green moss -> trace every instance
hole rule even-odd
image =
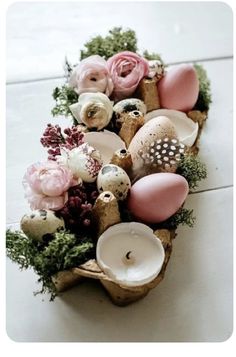
[[[211,93],[210,82],[207,76],[207,73],[203,66],[198,64],[195,64],[194,66],[197,72],[198,77],[199,81],[199,95],[196,103],[194,109],[197,110],[201,111],[205,111],[209,110],[209,107],[212,102],[211,95]]]
[[[184,155],[178,165],[178,167],[176,173],[180,174],[182,176],[188,181],[189,187],[190,189],[194,189],[198,186],[199,182],[207,177],[207,172],[206,165],[200,161],[200,159],[196,156],[191,154],[189,155]]]
[[[136,35],[134,31],[130,29],[126,30],[122,30],[122,27],[115,27],[110,30],[108,35],[104,37],[100,36],[96,36],[84,44],[85,50],[81,50],[80,57],[81,60],[92,55],[99,55],[104,58],[107,59],[117,53],[123,51],[128,51],[137,52],[137,40]]]
[[[77,102],[78,100],[78,96],[76,92],[66,84],[60,87],[56,87],[53,92],[52,94],[53,98],[56,102],[55,106],[52,110],[51,112],[53,116],[62,115],[67,117],[69,116],[73,117],[73,116],[69,108],[69,106]],[[72,119],[76,120],[75,118]]]
[[[142,56],[148,60],[159,60],[164,66],[164,63],[160,55],[156,53],[150,53],[146,50],[144,51]]]
[[[7,230],[6,233],[6,253],[7,255],[11,260],[19,265],[20,269],[26,269],[32,266],[34,261],[34,258],[38,251],[38,244],[37,242],[32,240],[27,237],[22,233],[18,231],[12,232],[14,231]]]
[[[171,230],[176,229],[180,225],[185,225],[191,228],[194,226],[195,220],[196,219],[193,214],[193,210],[191,210],[184,208],[180,208],[175,214],[165,221],[159,224],[155,229],[167,229]]]
[[[195,218],[193,214],[193,210],[191,210],[184,208],[180,208],[175,214],[165,221],[162,222],[157,224],[150,224],[150,226],[154,231],[157,229],[167,229],[171,230],[176,229],[180,225],[185,225],[189,227],[193,227],[195,220]],[[136,219],[128,209],[124,203],[120,203],[121,222],[131,222],[136,221]]]
[[[86,238],[82,240],[73,234],[70,234],[64,231],[55,233],[54,238],[47,244],[39,243],[32,240],[27,237],[20,231],[13,232],[9,230],[6,233],[6,241],[7,255],[11,260],[19,265],[21,269],[33,268],[35,272],[39,275],[39,281],[42,285],[42,289],[38,293],[50,292],[52,300],[56,295],[55,288],[51,280],[51,276],[59,271],[71,268],[82,264],[88,260],[95,257],[94,245],[90,239]]]

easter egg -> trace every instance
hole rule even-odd
[[[164,221],[177,212],[184,202],[188,194],[189,190],[188,183],[185,178],[180,175],[172,173],[157,173],[155,174],[149,175],[142,178],[131,187],[128,203],[128,207],[134,216],[140,220],[147,223],[158,223]]]
[[[140,168],[143,164],[143,159],[148,153],[149,148],[152,144],[155,145],[158,140],[162,140],[166,138],[172,139],[177,137],[176,130],[174,124],[165,116],[160,116],[150,120],[141,127],[135,135],[132,140],[129,146],[128,150],[131,154],[133,165],[133,169],[136,170]]]
[[[177,65],[171,68],[165,75],[158,83],[158,90],[161,108],[172,109],[181,111],[186,112],[192,109],[196,103],[198,97],[199,91],[199,83],[196,71],[192,65],[188,64],[180,64],[182,65]]]
[[[136,111],[134,110],[141,111],[142,115],[146,114],[147,109],[145,103],[141,100],[137,98],[127,98],[116,103],[113,107],[113,111],[116,117],[119,118],[122,113],[126,112]]]
[[[102,160],[100,152],[86,142],[78,147],[73,148],[70,150],[61,149],[61,154],[63,155],[59,156],[57,161],[62,164],[67,166],[72,172],[75,179],[81,179],[85,182],[93,182],[95,181],[99,171],[102,166]]]
[[[125,171],[123,169],[116,165],[112,164],[108,164],[103,166],[99,172],[97,179],[97,186],[98,190],[100,193],[104,191],[109,191],[113,193],[117,200],[124,200],[126,197],[131,186],[131,183],[129,177]]]
[[[35,210],[30,213],[23,216],[21,220],[21,228],[25,235],[30,238],[42,242],[47,240],[48,235],[51,235],[60,230],[64,228],[65,224],[63,219],[56,216],[54,211],[48,210]]]

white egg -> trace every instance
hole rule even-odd
[[[35,210],[30,213],[23,216],[21,220],[21,228],[25,235],[30,238],[39,241],[43,242],[46,235],[55,233],[65,227],[64,220],[61,218],[56,217],[55,212],[50,210]]]
[[[97,186],[98,190],[100,193],[104,191],[111,191],[117,199],[118,200],[123,200],[126,198],[129,191],[131,187],[131,183],[129,177],[125,171],[123,169],[116,165],[110,164],[108,164],[103,166],[99,172],[97,179]]]
[[[70,150],[66,149],[61,149],[61,156],[58,156],[57,161],[62,164],[68,167],[72,172],[75,179],[81,179],[85,182],[93,182],[95,181],[99,171],[102,166],[102,161],[101,156],[99,151],[94,148],[86,142],[78,147],[74,148]]]

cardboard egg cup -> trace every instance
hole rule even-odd
[[[151,282],[141,286],[135,287],[125,287],[116,283],[103,272],[98,265],[95,259],[92,259],[77,267],[65,271],[61,271],[51,277],[57,291],[58,292],[62,292],[87,279],[98,279],[107,292],[113,303],[119,306],[124,306],[134,302],[146,296],[150,290],[156,287],[161,282],[164,277],[165,273],[172,251],[172,244],[173,240],[176,236],[176,232],[173,230],[161,229],[155,231],[154,234],[161,240],[165,253],[165,259],[161,270],[157,277]],[[97,212],[98,228],[99,235],[103,233],[108,227],[120,222],[120,219],[118,205],[116,200],[112,194],[106,196],[106,192],[98,201],[97,199],[98,208],[96,211],[96,203],[95,206],[95,216]],[[199,150],[198,145],[199,140],[204,123],[207,117],[207,113],[194,110],[187,113],[188,117],[195,122],[198,122],[199,126],[198,134],[194,145],[187,152],[197,155]],[[115,155],[111,162],[121,166],[127,171],[130,168],[128,163],[131,157],[122,157],[122,149],[121,154]],[[99,212],[103,213],[99,216]]]

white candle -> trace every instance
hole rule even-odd
[[[165,256],[165,252],[160,240],[154,234],[152,230],[146,225],[136,222],[129,223],[123,223],[117,224],[107,229],[99,238],[97,244],[97,249],[96,254],[97,262],[100,267],[112,280],[121,285],[129,287],[141,286],[153,280],[159,273],[163,264]]]

